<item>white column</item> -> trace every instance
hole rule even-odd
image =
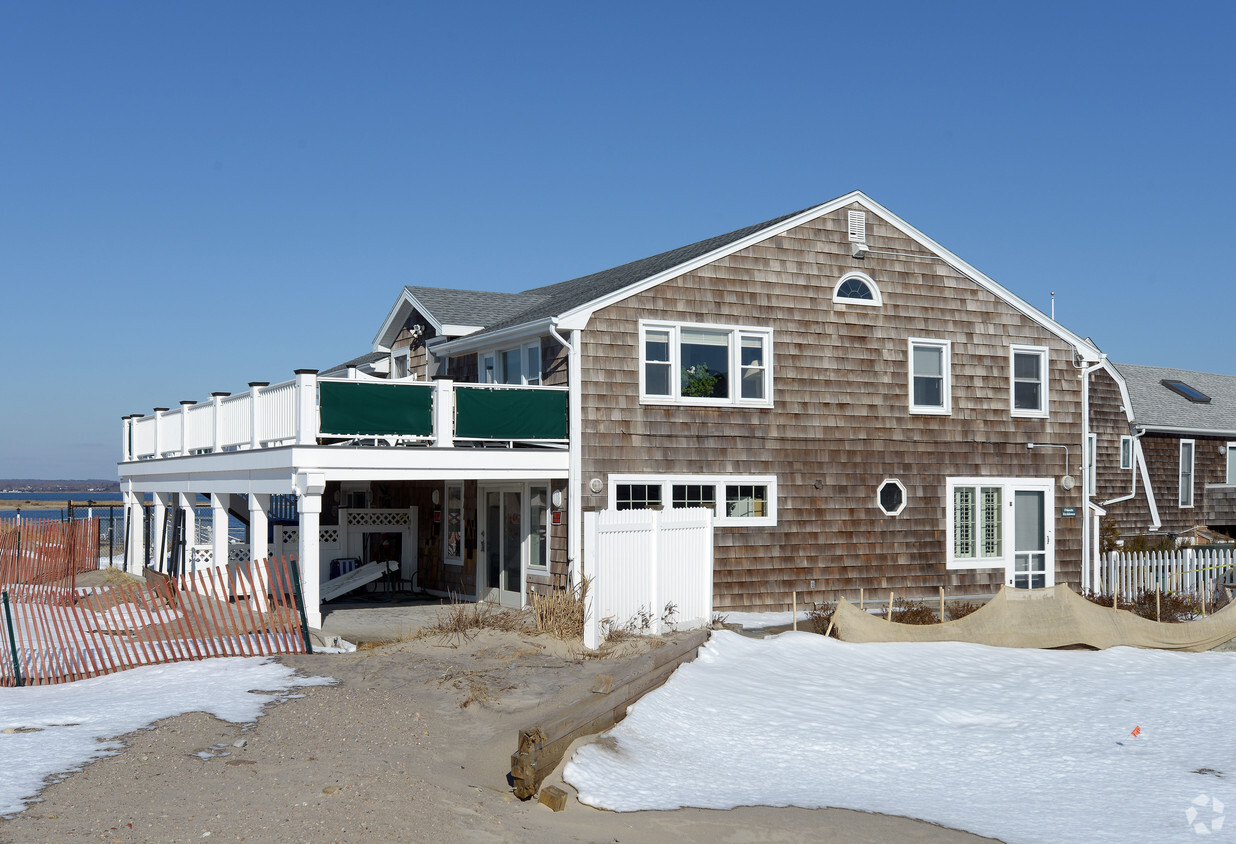
[[[169,409],[165,407],[156,407],[154,410],[154,430],[153,439],[154,445],[153,452],[155,460],[162,457],[162,444],[163,440],[162,433],[162,426],[163,414]]]
[[[142,506],[142,496],[138,493],[133,493],[130,482],[124,495],[125,509],[125,532],[127,548],[127,553],[124,566],[125,571],[132,574],[138,574],[142,571],[145,552],[144,510]]]
[[[153,496],[153,544],[152,562],[154,568],[159,571],[166,571],[166,557],[169,537],[165,535],[166,514],[171,502],[171,494],[155,492]]]
[[[221,451],[221,398],[231,396],[230,392],[211,392],[212,408],[212,453],[216,453]]]
[[[249,515],[249,558],[256,592],[255,597],[258,607],[262,612],[266,611],[267,577],[266,559],[269,555],[268,546],[268,516],[270,504],[270,495],[250,493],[248,497]]]
[[[179,493],[177,505],[182,509],[182,519],[184,527],[184,540],[183,557],[181,573],[188,573],[192,568],[191,564],[192,558],[192,548],[196,543],[196,513],[193,505],[196,499],[196,495],[192,493]]]
[[[295,369],[296,382],[296,445],[314,445],[317,441],[318,420],[317,415],[317,369]]]
[[[185,457],[191,453],[190,445],[189,422],[189,410],[197,403],[192,400],[182,400],[180,401],[181,449],[180,454]]]
[[[133,459],[129,445],[130,441],[130,433],[132,424],[132,420],[131,416],[124,416],[122,419],[122,462],[128,462]]]
[[[250,493],[248,497],[249,513],[249,556],[251,560],[263,560],[269,556],[268,543],[268,516],[270,504],[270,495]]]
[[[226,567],[228,560],[228,515],[225,496],[212,493],[210,499],[212,530],[212,553],[213,565],[217,567]]]
[[[324,473],[316,472],[304,472],[296,474],[295,485],[298,496],[299,526],[298,535],[298,564],[300,568],[302,593],[307,624],[312,628],[320,630],[322,621],[320,602],[320,582],[322,578],[319,548],[319,529],[322,504],[321,497],[325,487]]]
[[[269,382],[249,382],[251,397],[250,405],[251,411],[251,426],[250,449],[256,449],[260,448],[260,426],[262,422],[260,395],[263,387],[268,386]]]
[[[434,446],[448,448],[453,447],[454,415],[454,404],[453,381],[449,379],[440,379],[434,383],[435,388],[433,418]]]

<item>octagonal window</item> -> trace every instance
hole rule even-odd
[[[877,494],[877,504],[885,514],[894,516],[899,514],[906,505],[906,489],[900,481],[895,479],[885,479],[879,487]]]

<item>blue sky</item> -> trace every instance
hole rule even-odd
[[[0,477],[116,477],[121,416],[261,380],[283,381],[298,367],[324,368],[368,351],[382,319],[404,283],[512,291],[567,279],[797,210],[858,188],[1044,311],[1054,290],[1059,321],[1092,338],[1116,361],[1236,373],[1231,344],[1234,100],[1236,7],[1230,4],[1068,3],[659,4],[523,3],[16,3],[0,0],[0,352]]]

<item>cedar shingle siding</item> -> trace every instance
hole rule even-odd
[[[989,594],[1004,582],[1004,570],[945,571],[947,476],[1058,477],[1066,472],[1063,449],[1026,449],[1027,441],[1066,444],[1077,459],[1081,441],[1081,386],[1070,346],[942,262],[870,255],[864,260],[851,258],[845,208],[596,312],[583,336],[583,506],[608,507],[607,494],[589,495],[587,481],[614,473],[771,474],[779,478],[777,526],[716,529],[715,609],[719,610],[786,610],[796,589],[802,602],[857,598],[858,589],[895,589],[900,596],[931,596],[943,585],[953,594]],[[664,406],[639,403],[639,319],[773,328],[774,408]],[[908,340],[911,336],[952,341],[952,414],[944,417],[908,413]],[[1049,347],[1050,418],[1013,418],[1010,411],[1010,344]],[[1080,582],[1081,517],[1059,518],[1060,507],[1084,508],[1080,486],[1068,492],[1056,485],[1054,539],[1057,582]],[[843,274],[855,269],[872,276],[883,297],[883,307],[835,305],[832,290]],[[921,245],[868,212],[868,239],[877,249],[926,255]],[[897,478],[907,487],[907,506],[899,516],[886,516],[876,506],[876,489],[885,478]]]

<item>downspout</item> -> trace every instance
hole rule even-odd
[[[1133,437],[1132,455],[1134,464],[1131,469],[1131,490],[1129,494],[1125,495],[1102,502],[1100,506],[1104,507],[1116,503],[1120,503],[1134,498],[1136,494],[1138,470],[1138,462],[1137,455],[1140,448],[1139,440],[1145,433],[1144,429],[1137,429]]]
[[[1134,441],[1134,459],[1142,474],[1143,485],[1146,491],[1147,502],[1151,519],[1150,531],[1157,531],[1161,525],[1153,490],[1149,475],[1148,468],[1140,441],[1140,437],[1145,433],[1145,429],[1140,429]]]
[[[570,343],[558,332],[556,317],[550,324],[550,335],[568,351],[568,517],[568,550],[569,584],[570,588],[582,588],[583,580],[582,553],[582,431],[582,391],[581,334],[579,329],[572,329]]]
[[[1083,369],[1080,376],[1082,380],[1082,452],[1083,458],[1081,467],[1083,502],[1081,564],[1082,586],[1092,588],[1099,582],[1100,564],[1097,555],[1091,560],[1090,513],[1091,501],[1090,497],[1091,469],[1089,410],[1089,381],[1091,373],[1103,367],[1106,359],[1106,354],[1100,354],[1099,361]],[[1088,565],[1089,564],[1090,577],[1086,577]]]

